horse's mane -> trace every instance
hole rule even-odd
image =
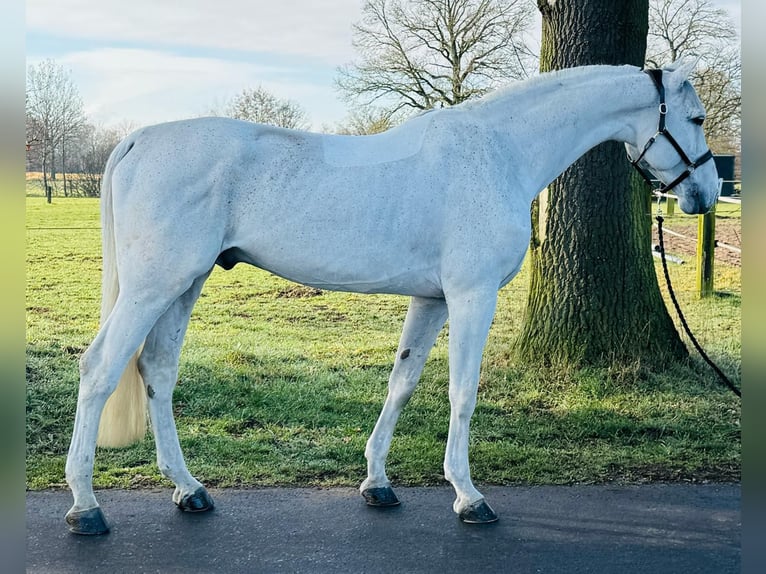
[[[560,82],[562,83],[578,79],[584,76],[591,76],[597,71],[630,74],[640,71],[639,67],[628,65],[621,66],[599,65],[590,65],[547,72],[522,80],[515,81],[498,88],[477,99],[469,100],[451,108],[468,110],[488,104],[500,99],[504,99],[513,95],[518,94],[534,92],[536,88]]]

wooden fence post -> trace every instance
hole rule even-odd
[[[697,291],[700,297],[707,297],[712,295],[714,291],[714,271],[715,227],[715,204],[708,213],[698,216],[697,251],[697,279],[696,281]]]
[[[666,200],[666,215],[670,216],[674,215],[675,199],[676,198],[671,197],[667,197]]]

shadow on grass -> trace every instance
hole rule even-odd
[[[739,480],[739,404],[691,367],[680,364],[664,373],[630,377],[593,369],[565,374],[510,368],[486,368],[471,428],[470,450],[473,477],[479,482],[499,484],[554,484],[613,481],[643,482],[653,480]],[[180,439],[191,472],[211,486],[322,485],[357,485],[365,475],[364,447],[385,399],[389,366],[371,365],[345,369],[308,358],[223,353],[217,360],[183,360],[173,402]],[[62,485],[64,460],[72,428],[77,391],[77,353],[55,344],[27,346],[27,473],[30,489]],[[442,466],[449,419],[446,360],[439,356],[427,364],[420,385],[398,423],[389,459],[389,476],[400,485],[443,483]],[[100,486],[145,486],[169,484],[156,471],[153,440],[148,433],[142,442],[124,449],[98,449],[95,482]]]

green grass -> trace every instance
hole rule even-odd
[[[218,486],[283,485],[357,485],[365,476],[364,446],[385,397],[387,377],[408,302],[404,297],[309,292],[254,268],[239,265],[230,272],[215,269],[194,311],[183,351],[174,402],[179,436],[190,470],[206,484]],[[477,408],[471,425],[472,476],[481,484],[554,484],[617,481],[728,481],[740,478],[740,410],[738,401],[719,385],[701,363],[669,365],[666,373],[649,372],[642,364],[607,368],[527,370],[515,364],[509,350],[520,326],[526,299],[527,274],[525,269],[502,293],[484,359]],[[54,198],[53,205],[33,196],[27,202],[27,487],[33,489],[63,486],[65,457],[72,428],[78,383],[78,359],[97,331],[100,290],[100,241],[97,200]],[[398,484],[437,484],[443,482],[442,458],[449,426],[446,329],[437,340],[417,391],[400,419],[389,459],[389,476]],[[727,294],[700,301],[694,294],[693,265],[671,266],[672,278],[693,330],[712,356],[739,382],[740,330],[740,269],[717,265],[716,287]],[[169,485],[156,468],[151,434],[140,443],[125,449],[98,449],[94,482],[101,487]]]

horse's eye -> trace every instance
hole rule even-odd
[[[702,126],[705,119],[705,117],[703,116],[699,116],[698,117],[694,117],[691,121],[697,125],[700,126]]]

